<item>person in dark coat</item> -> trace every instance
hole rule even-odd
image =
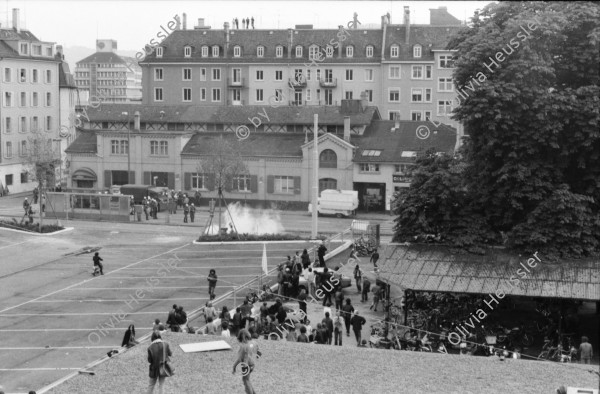
[[[250,22],[249,18],[246,18],[246,29],[250,28],[249,27]]]
[[[211,269],[207,278],[209,284],[208,288],[210,300],[213,300],[215,297],[215,293],[214,293],[216,286],[218,278],[215,270]]]
[[[333,321],[330,317],[330,316],[329,312],[325,312],[325,317],[322,321],[322,326],[327,330],[326,339],[326,344],[331,345],[334,330]]]
[[[307,269],[310,265],[310,257],[307,251],[307,249],[304,249],[302,254],[301,256],[301,260],[303,269]]]
[[[237,17],[236,17],[234,21],[235,21],[235,27],[236,25],[235,29],[239,29],[239,21]]]
[[[104,259],[100,258],[100,257],[98,252],[95,252],[95,254],[93,258],[93,263],[94,267],[99,267],[100,273],[102,276],[103,274],[103,266],[101,262]]]
[[[177,332],[179,328],[178,326],[177,319],[177,312],[178,306],[174,303],[173,308],[169,313],[168,316],[166,323],[168,328],[169,326],[173,332]]]
[[[153,392],[157,382],[159,386],[159,393],[163,393],[163,388],[166,377],[160,377],[160,367],[162,363],[169,360],[172,355],[172,351],[167,343],[162,341],[161,335],[157,332],[154,332],[151,338],[152,342],[148,349],[148,362],[150,363],[149,370],[149,379],[148,394],[154,393]]]
[[[122,341],[122,347],[132,347],[140,343],[135,339],[135,328],[133,324],[128,327],[127,331],[126,331]]]
[[[196,208],[194,205],[194,203],[193,203],[189,206],[189,210],[190,220],[193,224],[195,216]]]
[[[254,19],[252,16],[250,21],[251,21],[252,30],[253,29],[255,29],[254,23]]]
[[[321,267],[326,267],[324,257],[327,251],[327,249],[324,244],[323,242],[322,242],[317,251],[318,255],[319,263]]]
[[[359,346],[361,342],[361,335],[362,327],[366,322],[365,318],[359,315],[358,311],[355,311],[350,323],[351,323],[357,342],[357,346]]]
[[[369,293],[371,289],[371,285],[369,280],[366,276],[364,277],[363,278],[362,291],[361,298],[361,302],[367,302],[368,300],[368,293]]]
[[[188,222],[189,207],[186,203],[183,208],[184,213],[184,217],[183,222],[186,223]]]
[[[347,335],[347,336],[351,336],[350,335],[351,317],[354,312],[354,307],[352,306],[350,298],[346,298],[346,303],[342,308],[342,315],[344,319]]]

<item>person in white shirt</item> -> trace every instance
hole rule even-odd
[[[230,332],[228,328],[228,322],[226,321],[225,320],[222,324],[221,336],[224,337],[230,337]]]

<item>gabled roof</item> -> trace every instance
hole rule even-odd
[[[378,120],[372,122],[366,129],[362,136],[351,136],[351,142],[359,147],[354,158],[354,162],[414,162],[417,157],[402,157],[402,152],[416,152],[417,155],[422,154],[430,148],[434,148],[438,152],[444,152],[452,154],[456,143],[457,133],[453,127],[439,123],[437,128],[431,121],[399,121],[399,130],[390,131],[395,127],[395,121]],[[364,150],[380,150],[379,156],[361,155]]]
[[[595,301],[600,300],[600,260],[591,258],[579,260],[570,260],[553,263],[546,262],[542,254],[537,254],[538,261],[533,255],[523,256],[503,250],[495,249],[488,249],[485,255],[459,254],[452,252],[448,247],[428,244],[414,244],[407,246],[389,246],[384,253],[384,262],[379,266],[381,278],[403,288],[426,291],[484,294],[494,293],[499,290],[508,295],[535,297],[562,298]],[[521,270],[526,276],[517,275],[517,270]],[[519,279],[516,284],[514,279],[510,282],[511,277]]]
[[[95,132],[91,132],[82,132],[75,140],[65,151],[65,153],[97,153],[97,138]]]
[[[286,124],[313,125],[313,115],[318,113],[320,125],[342,125],[345,114],[341,112],[341,107],[325,106],[282,106],[275,108],[268,106],[203,106],[181,105],[160,106],[152,105],[122,104],[112,104],[106,103],[96,108],[87,108],[87,114],[91,122],[110,121],[125,121],[128,117],[131,121],[135,111],[140,111],[140,122],[167,123],[196,123],[219,124],[246,124],[251,128],[251,122],[247,119],[258,117],[263,124],[286,125]],[[352,126],[365,126],[370,124],[373,119],[377,117],[377,107],[367,107],[364,112],[349,115]],[[122,115],[122,112],[128,112],[128,115]]]
[[[346,147],[346,148],[353,149],[355,148],[355,146],[334,134],[330,133],[326,133],[318,137],[318,144],[319,146],[327,139],[333,140],[334,143],[342,145]],[[307,147],[312,147],[314,144],[314,139],[313,137],[310,141],[302,145],[302,148]]]
[[[81,63],[99,63],[120,64],[127,64],[123,58],[117,54],[112,52],[97,52],[81,60],[76,62],[77,66]]]
[[[0,40],[22,40],[36,42],[41,42],[33,33],[26,29],[22,29],[18,32],[13,27],[8,29],[0,29]]]
[[[244,157],[293,157],[302,158],[302,147],[305,136],[301,133],[255,133],[251,132],[247,139],[239,140],[234,133],[222,133],[200,132],[193,135],[189,142],[183,148],[181,155],[186,156],[211,155],[210,146],[210,142],[222,137],[234,144],[238,145]]]

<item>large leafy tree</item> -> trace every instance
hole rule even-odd
[[[458,218],[473,214],[482,215],[487,230],[506,243],[526,251],[540,250],[555,256],[583,256],[597,254],[600,249],[600,174],[599,89],[598,84],[599,72],[600,8],[596,2],[502,2],[488,5],[473,18],[472,26],[465,29],[450,42],[449,47],[457,50],[454,77],[457,88],[462,94],[454,118],[464,123],[466,138],[463,154],[465,167],[461,184],[466,192]],[[427,229],[416,225],[400,231],[420,233]],[[488,231],[483,231],[482,236],[473,238],[474,243],[486,243]]]

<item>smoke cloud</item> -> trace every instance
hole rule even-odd
[[[285,230],[281,222],[281,218],[278,212],[271,210],[255,209],[243,206],[238,202],[228,204],[229,211],[231,218],[226,209],[223,209],[222,216],[222,228],[228,227],[227,233],[233,233],[232,219],[238,233],[259,234],[270,234],[283,233]],[[215,235],[219,233],[218,228],[218,211],[215,209],[215,217],[212,225],[205,230],[205,234]]]

